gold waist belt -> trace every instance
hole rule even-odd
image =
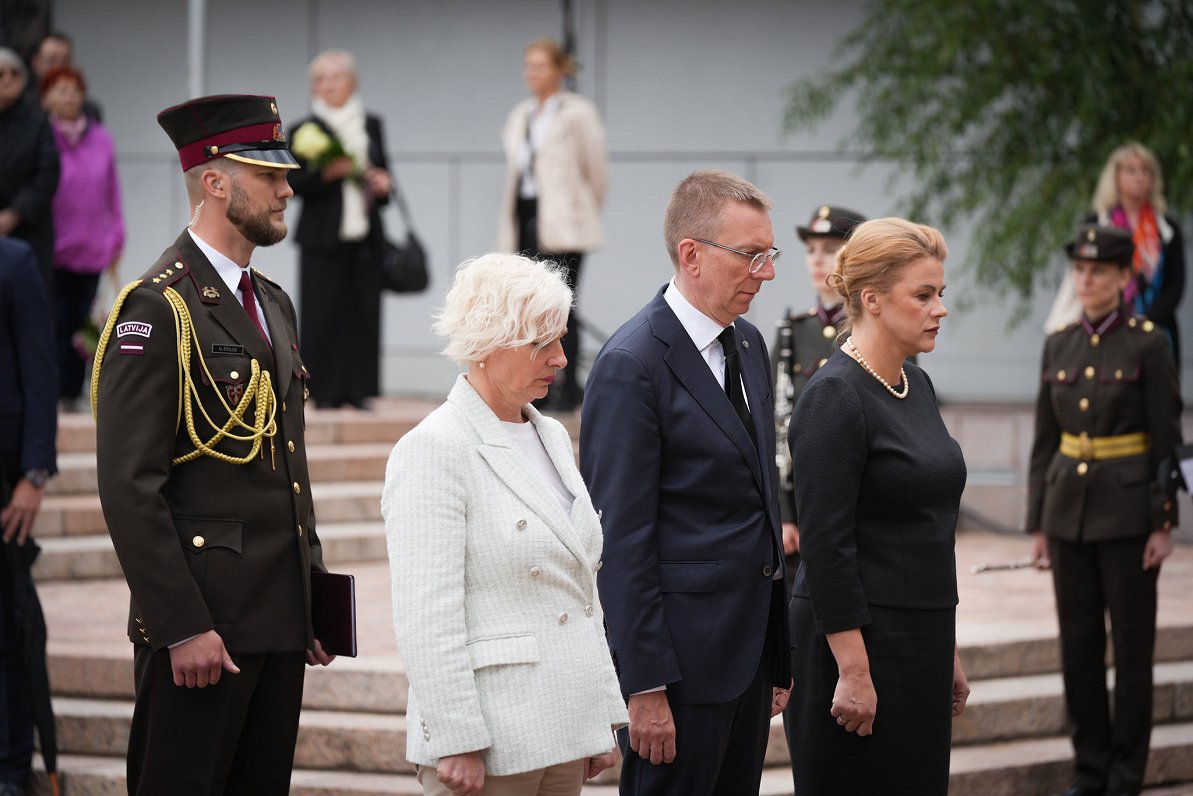
[[[1091,437],[1085,433],[1078,435],[1062,432],[1059,451],[1062,455],[1072,459],[1091,460],[1104,460],[1143,455],[1148,452],[1149,436],[1143,432],[1111,436]]]

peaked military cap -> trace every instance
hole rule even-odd
[[[1079,225],[1075,238],[1064,246],[1065,250],[1070,259],[1113,262],[1123,268],[1131,265],[1135,247],[1130,233],[1118,227],[1097,225],[1092,223]]]
[[[289,152],[288,143],[274,97],[253,95],[216,95],[197,98],[161,111],[157,117],[159,124],[169,136],[177,149],[183,172],[217,157],[225,157],[252,164],[280,168],[298,168],[299,164]]]
[[[809,236],[845,237],[858,225],[866,221],[865,217],[855,211],[846,208],[821,205],[813,214],[811,219],[806,227],[800,226],[796,227],[797,234],[801,240],[806,242]]]

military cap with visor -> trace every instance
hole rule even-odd
[[[796,230],[800,239],[806,242],[809,237],[833,237],[844,238],[858,225],[866,221],[865,217],[855,211],[846,208],[822,205],[813,214],[807,226],[797,226]]]
[[[260,166],[289,169],[300,167],[289,151],[289,145],[274,97],[236,94],[200,97],[161,111],[157,117],[159,124],[169,136],[177,149],[183,172],[221,156]]]
[[[1129,267],[1132,263],[1135,248],[1131,234],[1125,230],[1117,227],[1094,224],[1082,224],[1078,228],[1075,238],[1063,246],[1070,259],[1109,262],[1115,263],[1122,268]]]

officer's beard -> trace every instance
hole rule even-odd
[[[234,181],[231,187],[231,200],[227,208],[227,218],[246,240],[256,246],[271,246],[283,240],[288,232],[285,224],[273,224],[268,207],[254,216],[248,196]]]

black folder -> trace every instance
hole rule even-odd
[[[314,636],[321,642],[324,651],[338,656],[357,657],[355,582],[354,575],[311,571],[311,611]]]

